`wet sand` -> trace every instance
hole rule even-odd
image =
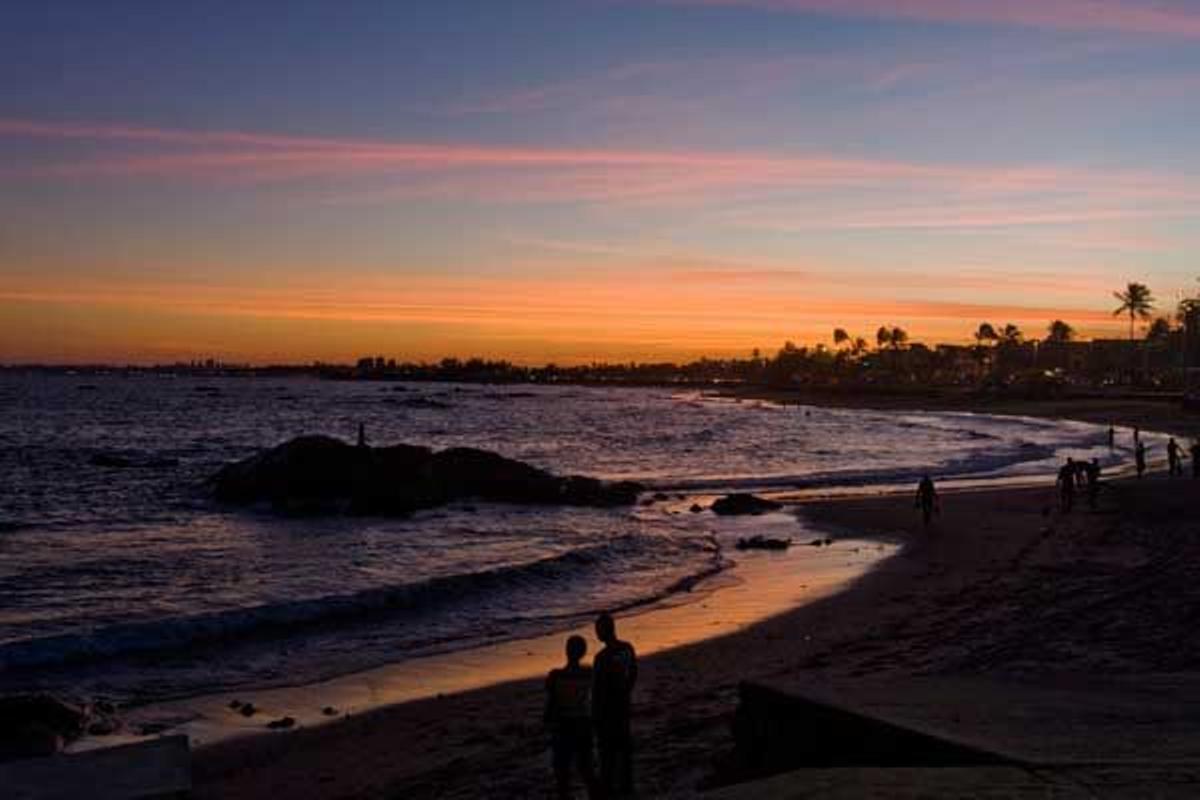
[[[842,591],[739,632],[647,656],[636,696],[637,778],[644,796],[687,795],[714,772],[714,765],[732,746],[729,728],[740,679],[783,680],[798,675],[820,679],[852,693],[855,681],[877,682],[890,676],[1012,675],[1029,682],[1060,680],[1063,674],[1118,676],[1189,674],[1200,669],[1200,641],[1192,635],[1200,602],[1199,484],[1159,477],[1110,484],[1096,513],[1080,509],[1068,517],[1053,510],[1053,491],[1047,488],[965,492],[945,496],[943,514],[930,531],[923,531],[907,497],[805,503],[802,513],[820,525],[907,542],[904,550]],[[197,752],[198,797],[248,798],[283,792],[289,797],[406,797],[549,796],[548,754],[540,722],[541,684],[536,678],[393,706],[321,727],[215,745]]]

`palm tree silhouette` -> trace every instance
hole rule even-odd
[[[1067,342],[1071,340],[1075,337],[1075,332],[1072,326],[1059,319],[1055,319],[1048,327],[1048,340],[1055,342]]]
[[[876,336],[877,347],[881,350],[892,341],[892,330],[885,326],[881,326],[877,331]]]
[[[1129,282],[1124,291],[1114,291],[1113,296],[1120,301],[1120,306],[1113,311],[1113,316],[1129,315],[1129,337],[1131,342],[1135,340],[1134,327],[1136,319],[1148,320],[1155,306],[1155,300],[1150,290],[1146,285],[1135,282]]]
[[[835,328],[833,332],[833,340],[835,344],[839,348],[850,340],[850,336],[844,328]]]

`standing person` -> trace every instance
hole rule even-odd
[[[589,798],[595,797],[592,721],[590,715],[590,700],[593,678],[592,670],[581,664],[587,649],[586,639],[574,634],[566,642],[566,666],[550,671],[546,681],[545,721],[551,732],[553,754],[552,758],[558,799],[572,798],[571,779],[572,766],[577,769]]]
[[[1073,505],[1077,469],[1073,458],[1068,457],[1067,461],[1059,470],[1057,480],[1060,502],[1060,510],[1065,513],[1071,512]]]
[[[1108,445],[1110,451],[1115,449],[1115,443],[1116,433],[1114,425],[1110,424],[1107,431]]]
[[[602,613],[595,622],[596,635],[605,646],[596,656],[593,663],[594,677],[592,700],[592,714],[596,732],[600,763],[599,783],[602,797],[632,796],[633,791],[632,737],[631,732],[631,697],[638,673],[636,654],[632,645],[617,638],[614,618],[607,613]]]
[[[1135,460],[1138,479],[1143,477],[1145,473],[1147,465],[1146,460],[1146,449],[1144,444],[1139,440],[1136,445],[1135,450]]]
[[[924,526],[928,527],[935,511],[940,511],[936,489],[930,476],[926,474],[922,478],[917,488],[915,505],[922,510]]]
[[[1192,461],[1192,474],[1194,479],[1200,479],[1200,438],[1194,439],[1190,449],[1190,454]]]
[[[1173,477],[1183,473],[1181,460],[1182,454],[1182,448],[1179,446],[1174,437],[1170,437],[1167,445],[1167,449],[1169,466],[1169,476]]]
[[[1101,473],[1101,467],[1098,458],[1093,458],[1084,468],[1087,478],[1087,490],[1089,507],[1093,510],[1097,509],[1097,504]]]
[[[1140,428],[1136,426],[1133,429],[1133,441],[1136,449],[1137,446],[1141,444],[1140,433]]]

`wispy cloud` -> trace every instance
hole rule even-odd
[[[779,12],[807,13],[843,17],[907,20],[939,23],[1030,27],[1069,31],[1101,31],[1181,38],[1200,38],[1200,10],[1194,3],[1177,0],[1169,2],[1146,2],[1131,0],[651,0],[659,4],[700,6],[753,8]]]

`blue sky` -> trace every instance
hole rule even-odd
[[[1200,206],[1200,3],[973,2],[848,0],[560,0],[556,2],[12,3],[0,36],[0,360],[154,360],[212,355],[248,360],[346,358],[370,349],[413,358],[479,353],[527,361],[681,357],[824,339],[835,324],[867,331],[882,323],[906,325],[918,339],[965,340],[979,321],[1017,322],[1035,335],[1056,315],[1094,336],[1118,331],[1109,292],[1129,279],[1148,282],[1167,308],[1196,285]]]

